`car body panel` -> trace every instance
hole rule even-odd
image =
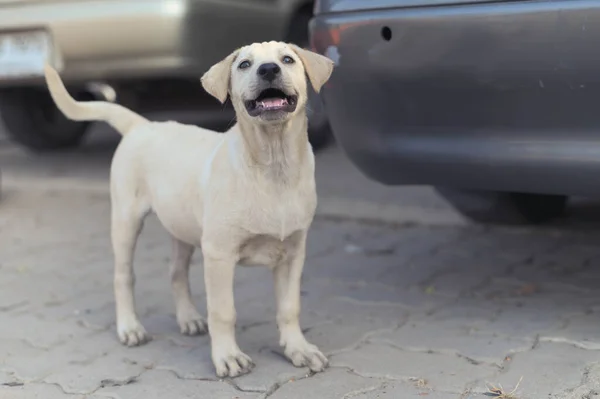
[[[184,77],[197,78],[215,62],[224,57],[236,48],[256,41],[283,40],[295,12],[309,0],[69,0],[23,0],[0,2],[0,34],[31,30],[45,30],[50,33],[56,51],[55,62],[65,80],[120,79],[151,77]],[[25,83],[41,83],[40,79],[29,79],[25,81],[7,79],[0,81],[0,86],[13,86]]]
[[[314,10],[316,14],[363,11],[368,10],[378,10],[393,9],[409,7],[428,7],[444,5],[461,5],[477,3],[487,3],[498,2],[498,0],[318,0],[315,4]],[[505,0],[508,1],[523,1],[521,0]]]
[[[366,11],[326,12],[316,16],[311,25],[312,43],[316,50],[333,58],[337,66],[323,94],[334,135],[353,162],[368,176],[386,184],[427,184],[461,188],[542,193],[595,195],[600,193],[600,65],[600,2],[584,0],[501,2],[444,6],[403,7],[404,0],[379,2],[399,7]]]

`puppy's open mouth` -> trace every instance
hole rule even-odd
[[[258,116],[266,113],[285,112],[294,112],[297,104],[297,96],[293,95],[288,95],[280,89],[270,88],[269,89],[263,90],[255,100],[250,100],[245,102],[246,108],[250,116]]]

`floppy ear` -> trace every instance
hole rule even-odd
[[[323,85],[328,81],[333,71],[334,62],[326,57],[311,51],[304,49],[290,43],[290,47],[294,50],[301,60],[304,66],[307,75],[315,91],[318,93]]]
[[[206,91],[222,103],[226,101],[229,92],[231,73],[231,67],[239,52],[239,50],[237,50],[218,63],[212,66],[201,78],[201,84]]]

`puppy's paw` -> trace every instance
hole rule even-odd
[[[251,358],[238,349],[234,349],[223,353],[218,352],[213,354],[213,361],[216,371],[217,376],[221,378],[230,377],[234,378],[235,377],[249,373],[254,368],[254,364]]]
[[[207,334],[208,329],[207,323],[201,315],[194,311],[191,314],[178,316],[177,320],[182,334],[191,336]]]
[[[150,337],[143,326],[138,322],[129,324],[123,323],[119,323],[118,328],[118,335],[120,340],[122,344],[129,347],[133,347],[142,345],[150,341]]]
[[[308,367],[313,372],[323,372],[328,366],[328,358],[314,345],[305,341],[296,345],[288,344],[285,349],[285,354],[291,361],[295,367]]]

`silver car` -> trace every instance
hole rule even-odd
[[[13,140],[30,149],[38,151],[72,148],[80,144],[89,124],[70,122],[58,112],[45,89],[42,78],[43,64],[48,59],[60,71],[73,95],[82,100],[102,99],[119,102],[140,112],[172,109],[217,110],[217,123],[230,121],[233,116],[230,107],[224,110],[204,93],[198,79],[213,64],[238,47],[257,41],[282,40],[308,47],[308,23],[312,16],[312,0],[0,0],[0,114]],[[313,146],[320,146],[328,140],[329,125],[318,96],[311,92],[309,123],[309,133]]]

